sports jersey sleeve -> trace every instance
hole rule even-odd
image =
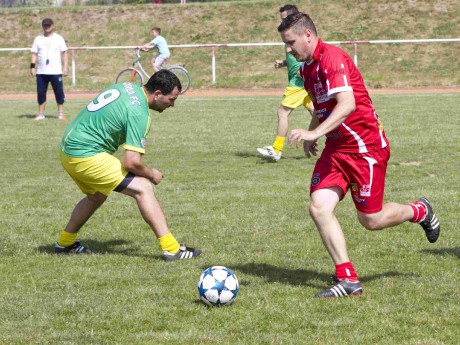
[[[126,125],[126,140],[123,146],[124,150],[129,150],[137,152],[144,154],[145,152],[146,137],[150,129],[151,123],[150,116],[143,114],[138,113],[134,113],[129,116]]]
[[[299,75],[298,77],[299,68],[302,63],[297,61],[294,56],[290,53],[286,53],[286,66],[288,70],[288,81],[289,85],[294,87],[303,88],[304,84],[303,80]]]
[[[38,38],[36,37],[33,42],[33,44],[31,50],[32,53],[38,53]]]
[[[323,57],[321,67],[322,68],[327,81],[327,95],[330,96],[337,93],[347,91],[353,91],[351,84],[350,73],[347,62],[343,55],[335,55],[333,56],[327,55]]]
[[[63,52],[68,50],[67,46],[65,42],[65,40],[61,35],[59,43],[59,48],[61,52]]]

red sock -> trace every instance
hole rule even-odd
[[[413,218],[412,218],[411,222],[416,223],[417,223],[424,219],[426,215],[427,211],[425,205],[422,203],[418,201],[417,201],[408,204],[412,207],[414,214]]]
[[[337,265],[336,266],[336,276],[339,280],[343,280],[346,279],[352,282],[354,282],[358,281],[357,273],[356,273],[353,265],[352,262],[347,262]]]

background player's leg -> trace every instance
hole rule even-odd
[[[56,75],[51,77],[51,84],[54,92],[57,105],[58,109],[58,118],[62,120],[66,119],[63,113],[63,106],[65,99],[65,97],[63,87],[62,75]]]
[[[277,114],[278,116],[278,120],[277,135],[274,142],[273,142],[272,146],[266,146],[262,148],[258,148],[257,150],[262,156],[266,157],[271,158],[277,161],[280,160],[284,146],[286,136],[287,136],[289,124],[288,122],[288,118],[290,114],[294,109],[281,105],[278,110]]]
[[[48,81],[45,75],[38,75],[36,76],[37,90],[38,115],[36,115],[35,120],[41,120],[45,119],[46,97],[47,90],[48,86]]]

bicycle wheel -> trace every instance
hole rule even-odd
[[[168,70],[174,73],[179,79],[182,87],[181,94],[185,93],[188,89],[190,85],[190,77],[187,70],[180,66],[175,65],[167,67],[167,71]]]
[[[144,85],[143,84],[143,79],[141,74],[136,69],[132,68],[128,68],[121,71],[116,78],[116,83],[122,83],[127,82],[136,84],[140,86]]]

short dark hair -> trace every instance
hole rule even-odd
[[[157,27],[152,27],[151,31],[152,30],[153,31],[157,31],[160,35],[161,33],[161,28]]]
[[[293,27],[293,31],[297,34],[302,33],[305,29],[309,29],[317,37],[317,32],[316,27],[314,23],[309,15],[301,12],[297,12],[290,15],[285,18],[278,27],[278,32],[282,32]]]
[[[152,75],[148,81],[144,86],[146,90],[150,93],[154,93],[155,91],[160,90],[163,95],[167,95],[171,93],[176,86],[180,92],[182,90],[182,86],[177,76],[172,72],[168,70],[162,69]]]
[[[279,9],[279,11],[280,13],[285,12],[287,12],[288,15],[299,12],[299,11],[296,5],[287,4],[283,6]]]
[[[50,18],[46,18],[44,19],[43,19],[42,23],[42,27],[45,27],[50,26],[54,24],[52,19]]]

